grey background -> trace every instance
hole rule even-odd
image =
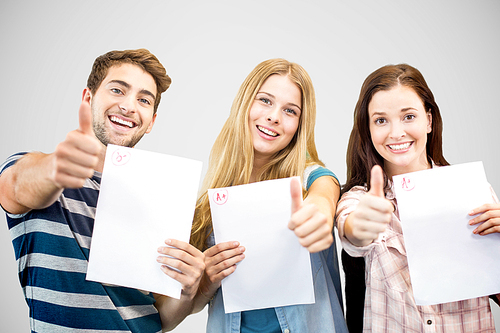
[[[1,106],[0,137],[0,160],[20,150],[52,151],[68,132],[78,126],[77,110],[94,58],[110,50],[145,47],[158,56],[173,80],[172,87],[164,94],[154,130],[142,140],[138,148],[201,160],[206,165],[211,147],[227,116],[233,99],[241,82],[256,64],[268,58],[281,57],[301,64],[312,77],[316,89],[318,110],[315,141],[321,158],[345,182],[345,151],[352,123],[352,115],[362,82],[369,73],[384,64],[406,62],[420,69],[435,95],[444,120],[444,153],[453,164],[483,160],[489,182],[500,192],[500,158],[498,152],[500,114],[497,95],[500,90],[500,2],[496,0],[464,1],[322,1],[316,0],[258,1],[89,1],[81,2],[59,1],[4,1],[0,2],[0,94]],[[17,269],[4,214],[0,218],[0,251],[1,271],[0,332],[29,332],[27,307],[17,280]],[[205,311],[189,318],[177,328],[175,332],[204,332]],[[500,322],[498,307],[494,306],[497,322]]]

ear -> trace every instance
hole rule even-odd
[[[152,129],[156,119],[157,115],[157,113],[155,113],[152,118],[145,133],[150,133]]]
[[[82,101],[85,101],[89,103],[90,105],[92,98],[92,94],[89,88],[87,87],[83,90],[82,95]]]
[[[427,132],[428,134],[432,132],[432,114],[430,108],[428,112],[426,112],[428,122],[427,125]]]

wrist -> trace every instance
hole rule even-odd
[[[199,287],[198,290],[202,297],[208,301],[212,301],[213,300],[215,296],[215,292],[211,293],[210,294],[209,290],[201,290],[204,288]]]
[[[348,240],[351,244],[357,247],[362,247],[366,246],[370,244],[375,240],[371,239],[359,238],[354,235],[354,231],[351,224],[351,219],[353,218],[351,213],[347,218],[344,224],[344,238]]]
[[[207,300],[210,301],[214,298],[218,288],[219,288],[220,284],[218,285],[214,283],[212,283],[206,274],[204,274],[199,285],[198,290],[202,297]]]

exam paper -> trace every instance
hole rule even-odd
[[[234,273],[222,280],[222,289],[225,313],[299,304],[310,304],[315,302],[310,257],[309,252],[299,244],[298,239],[288,226],[291,215],[290,178],[286,178],[224,188],[208,190],[213,225],[216,243],[231,241],[237,241],[246,248],[245,257],[238,265]]]
[[[393,177],[395,192],[402,226],[414,296],[417,305],[430,305],[467,299],[500,293],[500,233],[484,236],[475,235],[471,232],[478,226],[469,226],[468,221],[473,218],[468,215],[471,210],[484,204],[494,202],[490,188],[487,182],[482,162],[475,162],[458,165],[442,167],[400,175]]]
[[[202,162],[151,152],[112,145],[108,145],[96,212],[87,276],[87,280],[139,289],[170,296],[179,299],[181,292],[181,284],[161,272],[160,265],[155,259],[159,256],[157,248],[164,245],[167,238],[189,242],[191,228],[202,166]]]

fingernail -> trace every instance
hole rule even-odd
[[[475,215],[474,212],[474,210],[472,210],[467,214],[471,215]]]
[[[172,240],[171,239],[167,239],[165,242],[165,243],[170,245],[172,242]]]
[[[246,249],[242,246],[237,249],[241,252],[244,252],[245,250]]]
[[[161,257],[157,257],[156,261],[157,259],[157,262],[159,262],[161,261]]]
[[[239,242],[235,242],[237,241],[233,242],[233,246],[235,246],[235,247],[239,245]]]

